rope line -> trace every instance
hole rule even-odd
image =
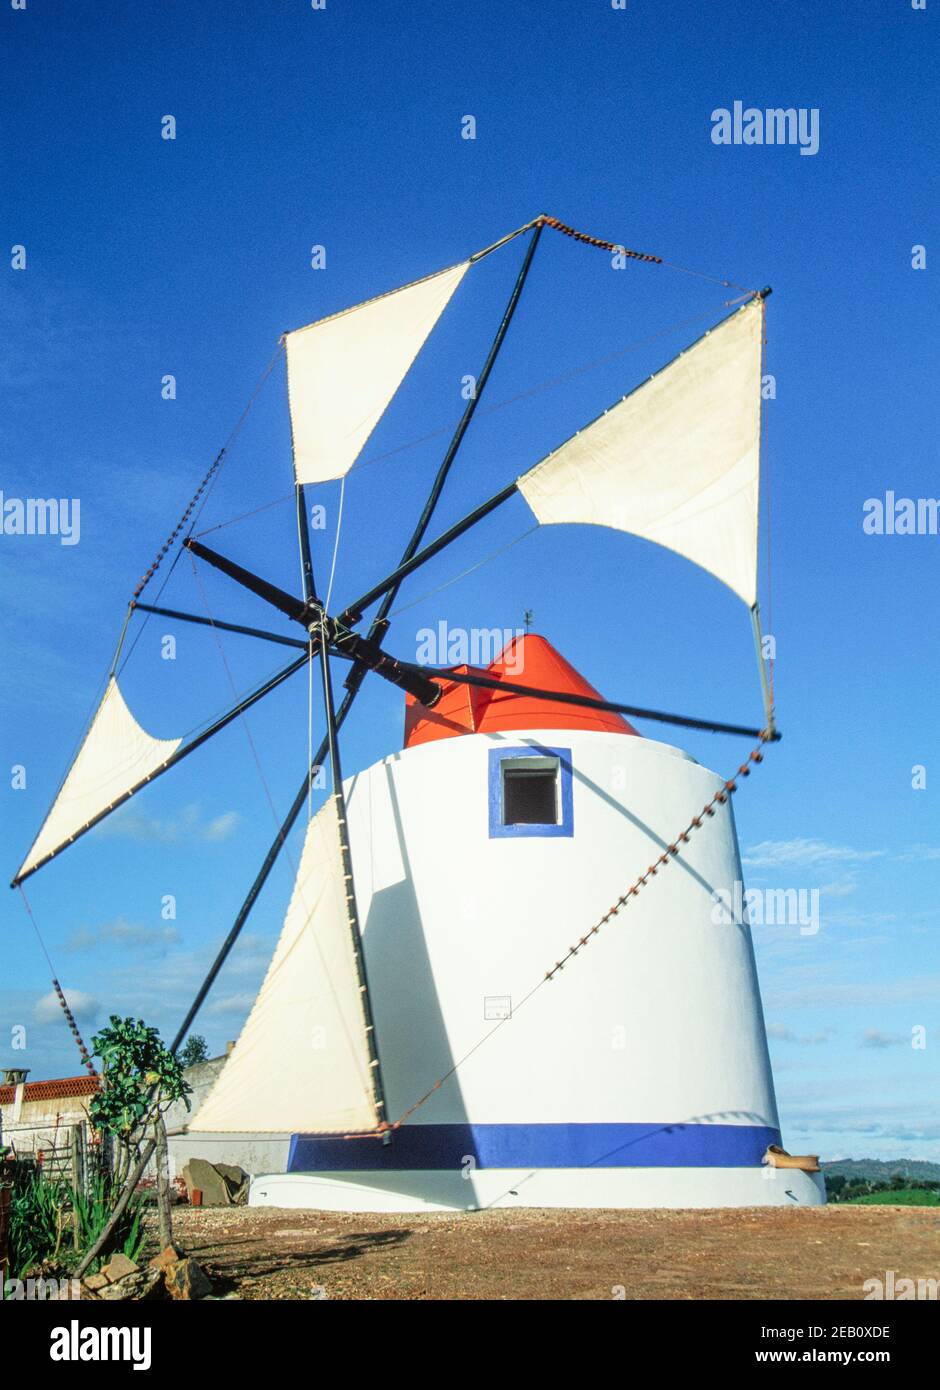
[[[223,521],[197,532],[193,532],[194,538],[198,539],[257,515],[276,506],[295,500],[295,490],[292,491],[248,511],[240,514],[227,521]]]
[[[329,577],[326,598],[324,602],[324,609],[329,612],[339,549],[343,517],[346,476],[344,474],[341,480],[339,504],[337,522]]]
[[[774,631],[773,622],[772,522],[772,491],[770,481],[770,464],[769,460],[767,411],[763,409],[763,397],[761,397],[759,415],[758,463],[762,480],[765,522],[765,556],[767,599],[767,620],[768,632],[772,635]],[[767,342],[766,325],[766,305],[762,300],[761,309],[761,351],[759,373],[762,393]],[[775,703],[775,654],[770,654],[767,661],[769,695],[772,710]]]
[[[221,466],[231,445],[241,429],[252,407],[274,366],[281,349],[279,342],[232,431],[202,479],[175,527],[159,550],[150,566],[141,578],[132,596],[132,606],[147,586],[195,510],[197,518],[205,503],[203,494],[212,482]]]
[[[502,555],[540,528],[539,522],[516,537],[478,562],[407,604],[394,608],[388,616],[393,617],[405,612],[441,592]]]
[[[713,317],[713,310],[707,310],[670,323],[653,333],[632,341],[623,347],[601,357],[574,367],[565,372],[546,379],[501,400],[479,407],[477,418],[493,414],[500,410],[572,380],[585,373],[597,369],[653,343],[672,333],[697,324]],[[350,472],[356,473],[447,434],[451,427],[445,425],[421,436],[415,437],[380,454],[358,460]],[[292,491],[262,504],[255,508],[192,534],[202,537],[250,518],[264,511],[294,499],[296,494]],[[725,301],[725,307],[732,307],[740,300]]]
[[[523,997],[510,1013],[486,1033],[423,1094],[388,1127],[392,1130],[397,1129],[435,1094],[501,1027],[518,1013],[544,985],[552,980],[574,957],[580,953],[608,922],[619,914],[661,869],[677,859],[681,853],[681,846],[688,843],[692,834],[715,815],[715,805],[724,804],[737,789],[738,778],[747,778],[752,770],[751,765],[763,762],[763,746],[770,736],[766,730],[761,734],[761,742],[753,748],[733,777],[725,781],[712,797],[666,849],[611,906],[586,933],[570,946],[564,954]],[[346,1135],[347,1138],[378,1137],[382,1135]]]
[[[480,408],[476,418],[491,415],[504,408],[574,379],[589,371],[594,370],[642,348],[673,332],[699,323],[703,320],[714,318],[714,310],[707,310],[669,324],[654,333],[633,341],[625,346],[594,360],[572,368],[565,372],[542,381],[500,401]],[[450,426],[442,426],[437,429],[406,442],[380,454],[356,462],[349,473],[358,473],[363,469],[385,461],[394,456],[440,437],[449,431]]]
[[[659,256],[630,249],[621,244],[598,238],[578,230],[553,217],[543,215],[537,221],[577,241],[643,262],[661,265],[666,268],[697,277],[725,287],[738,289],[748,293],[754,293],[754,291],[722,277],[718,277],[667,261]]]
[[[92,1076],[97,1077],[98,1073],[85,1045],[73,1013],[57,977],[54,965],[23,887],[20,883],[18,886],[27,914],[35,932],[39,945],[49,967],[53,988],[82,1059],[82,1063]]]

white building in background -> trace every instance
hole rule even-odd
[[[818,1204],[826,1199],[822,1176],[763,1163],[768,1147],[781,1141],[750,930],[746,925],[714,923],[714,895],[742,878],[730,797],[681,849],[550,981],[543,977],[677,837],[723,783],[678,748],[643,738],[618,715],[454,683],[433,710],[409,704],[404,749],[350,779],[346,789],[356,892],[388,1121],[394,1122],[431,1091],[388,1141],[343,1135],[365,1127],[349,1120],[291,1136],[286,1172],[255,1176],[251,1203],[358,1211],[397,1211],[492,1206],[630,1207]],[[205,1111],[214,1131],[271,1130],[276,1116],[304,1110],[304,1091],[341,1075],[343,1025],[305,984],[304,942],[316,952],[318,902],[297,907],[306,872],[302,861],[294,902],[262,992]],[[598,695],[542,637],[521,637],[525,685]],[[519,669],[520,652],[507,650],[487,674]],[[199,1153],[199,1113],[192,1121],[189,1152]],[[336,1065],[325,1071],[316,1050],[334,1050]],[[343,989],[342,968],[325,962],[336,988]]]

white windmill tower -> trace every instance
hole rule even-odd
[[[540,216],[499,330],[400,566],[335,618],[315,592],[303,488],[347,473],[433,326],[470,267],[510,238],[447,270],[285,336],[304,589],[302,599],[284,592],[187,535],[185,546],[305,628],[305,641],[214,621],[217,626],[301,648],[296,660],[193,739],[157,742],[136,725],[113,678],[60,794],[14,883],[18,883],[315,656],[321,667],[327,735],[313,762],[331,761],[333,792],[309,825],[285,925],[254,1007],[216,1085],[192,1121],[193,1133],[290,1133],[288,1172],[255,1178],[251,1201],[363,1211],[499,1205],[623,1206],[819,1203],[825,1191],[811,1164],[784,1166],[749,927],[716,916],[716,899],[742,878],[730,794],[777,733],[758,640],[757,573],[761,352],[766,291],[755,294],[657,374],[434,541],[420,548],[434,507],[510,323],[543,227],[561,225]],[[485,668],[424,669],[390,657],[383,647],[393,595],[411,572],[518,494],[543,524],[578,522],[616,527],[664,545],[719,577],[749,608],[757,641],[766,720],[760,731],[606,702],[545,640],[530,633]],[[368,671],[409,692],[405,748],[344,782],[337,734]],[[724,781],[675,747],[640,736],[622,715],[760,739],[734,780]],[[309,773],[173,1045],[184,1039],[308,795]],[[352,662],[343,704],[334,708],[331,656]],[[136,591],[130,611],[166,612]],[[377,601],[366,637],[354,629]]]

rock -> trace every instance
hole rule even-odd
[[[225,1178],[213,1164],[203,1159],[194,1158],[189,1160],[183,1169],[183,1177],[186,1183],[187,1191],[191,1194],[194,1188],[202,1192],[202,1206],[227,1206],[232,1204],[231,1191]]]
[[[87,1276],[83,1281],[85,1288],[94,1291],[98,1290],[109,1282],[107,1275],[101,1272]]]
[[[250,1176],[240,1166],[221,1163],[213,1165],[224,1179],[228,1188],[232,1204],[242,1204],[247,1201],[248,1189],[250,1182]]]
[[[212,1293],[212,1284],[200,1265],[189,1256],[169,1265],[165,1270],[163,1276],[166,1288],[171,1298],[178,1300],[190,1300],[202,1298]]]
[[[138,1272],[139,1268],[135,1261],[119,1253],[112,1256],[109,1262],[103,1268],[103,1272],[109,1282],[113,1283],[127,1275]]]
[[[149,1261],[147,1268],[163,1271],[184,1257],[184,1250],[174,1243],[170,1243],[159,1254]]]
[[[115,1282],[104,1285],[97,1292],[97,1298],[112,1301],[139,1301],[161,1297],[163,1290],[164,1276],[161,1270],[144,1269],[126,1275]]]

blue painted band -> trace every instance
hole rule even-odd
[[[447,1170],[460,1169],[471,1157],[478,1168],[699,1167],[758,1167],[769,1143],[780,1145],[781,1137],[778,1129],[755,1125],[677,1123],[672,1125],[635,1123],[621,1124],[408,1124],[395,1131],[389,1145],[376,1138],[345,1138],[298,1135],[292,1136],[287,1172]]]

